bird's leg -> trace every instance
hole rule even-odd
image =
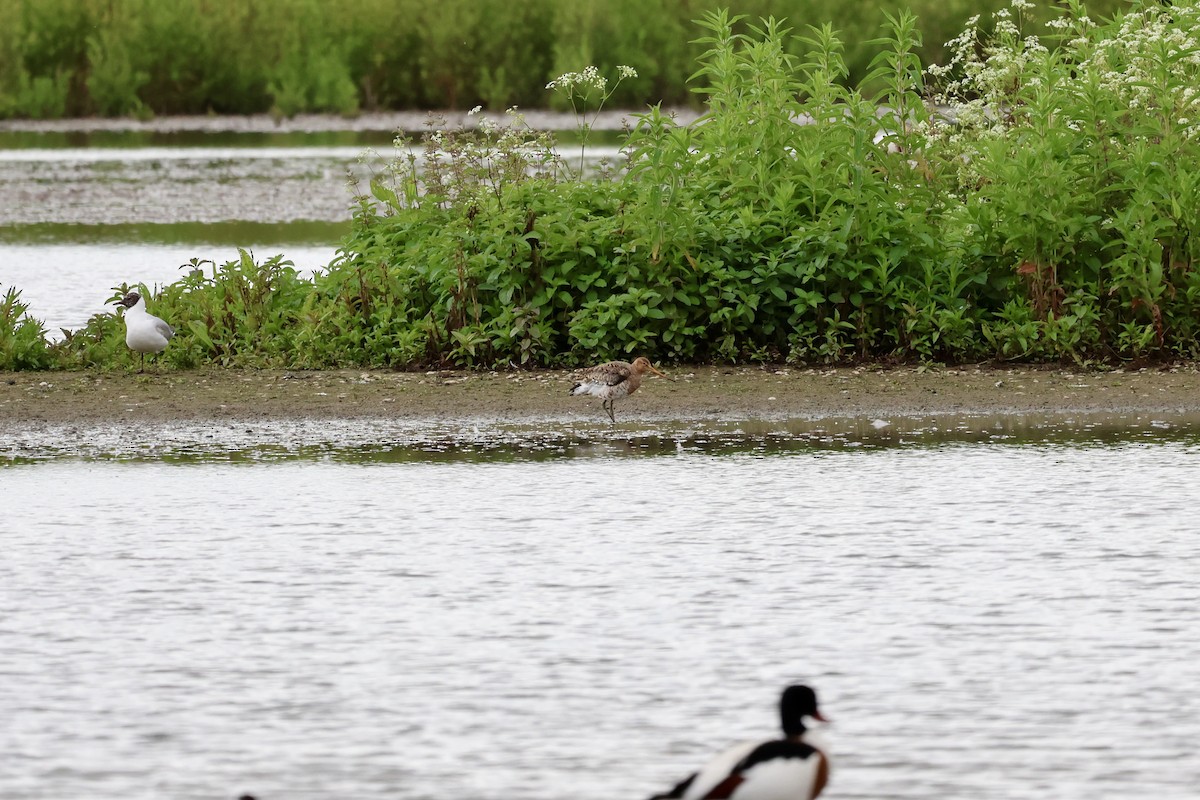
[[[615,425],[615,418],[614,411],[615,399],[611,398],[606,401],[606,408],[610,417],[610,421]]]
[[[141,363],[139,373],[144,373],[145,361],[145,352],[140,353],[141,359]]]

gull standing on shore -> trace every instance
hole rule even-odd
[[[615,400],[629,396],[636,391],[641,384],[642,378],[649,371],[661,377],[671,380],[668,376],[653,367],[646,357],[637,357],[632,364],[622,361],[612,361],[584,370],[581,374],[581,380],[574,385],[570,392],[571,396],[590,395],[601,397],[603,401],[602,407],[608,412],[611,421],[615,424],[615,418],[613,406]]]
[[[125,307],[124,319],[126,330],[126,343],[129,348],[141,355],[141,367],[138,372],[144,372],[145,354],[163,352],[174,334],[174,329],[163,320],[147,312],[144,300],[137,291],[130,291],[113,305]]]

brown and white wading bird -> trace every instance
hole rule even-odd
[[[126,343],[129,348],[141,355],[141,366],[138,372],[144,372],[146,353],[161,353],[167,346],[174,333],[173,328],[161,319],[148,313],[144,301],[138,292],[131,291],[113,305],[125,307],[124,319],[126,330]]]
[[[784,738],[765,741],[752,741],[735,745],[714,758],[667,793],[656,795],[650,800],[812,800],[820,795],[829,779],[829,758],[822,746],[813,739],[802,720],[806,717],[825,722],[818,709],[815,692],[807,686],[795,685],[785,688],[780,701],[780,712]]]
[[[615,424],[615,416],[613,406],[615,400],[626,397],[634,393],[641,384],[642,378],[648,371],[671,381],[668,376],[653,367],[646,357],[638,357],[631,364],[623,361],[612,361],[589,368],[582,372],[579,380],[570,391],[571,396],[588,395],[600,397],[603,401],[602,407],[608,412],[611,421]]]

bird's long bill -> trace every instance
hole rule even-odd
[[[820,711],[813,709],[812,717],[818,721],[827,723],[831,721],[826,717],[822,715]]]
[[[675,380],[657,369],[652,365],[650,365],[649,370],[655,374],[668,380]]]

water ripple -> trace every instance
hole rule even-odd
[[[1190,488],[1200,477],[1189,437],[1062,445],[969,441],[843,448],[810,438],[789,449],[739,422],[744,452],[720,430],[696,430],[691,438],[658,428],[651,457],[634,457],[597,431],[567,431],[562,438],[598,444],[602,456],[516,456],[530,434],[515,430],[506,456],[426,457],[391,458],[390,444],[359,457],[178,460],[89,455],[13,461],[3,471],[6,512],[0,567],[0,708],[5,709],[0,791],[3,796],[212,798],[252,791],[265,798],[599,798],[648,795],[673,783],[718,746],[774,731],[775,691],[800,678],[821,688],[836,764],[830,793],[857,798],[1191,797],[1200,777],[1192,752],[1200,725],[1196,698],[1200,647],[1188,623],[1200,585]]]

